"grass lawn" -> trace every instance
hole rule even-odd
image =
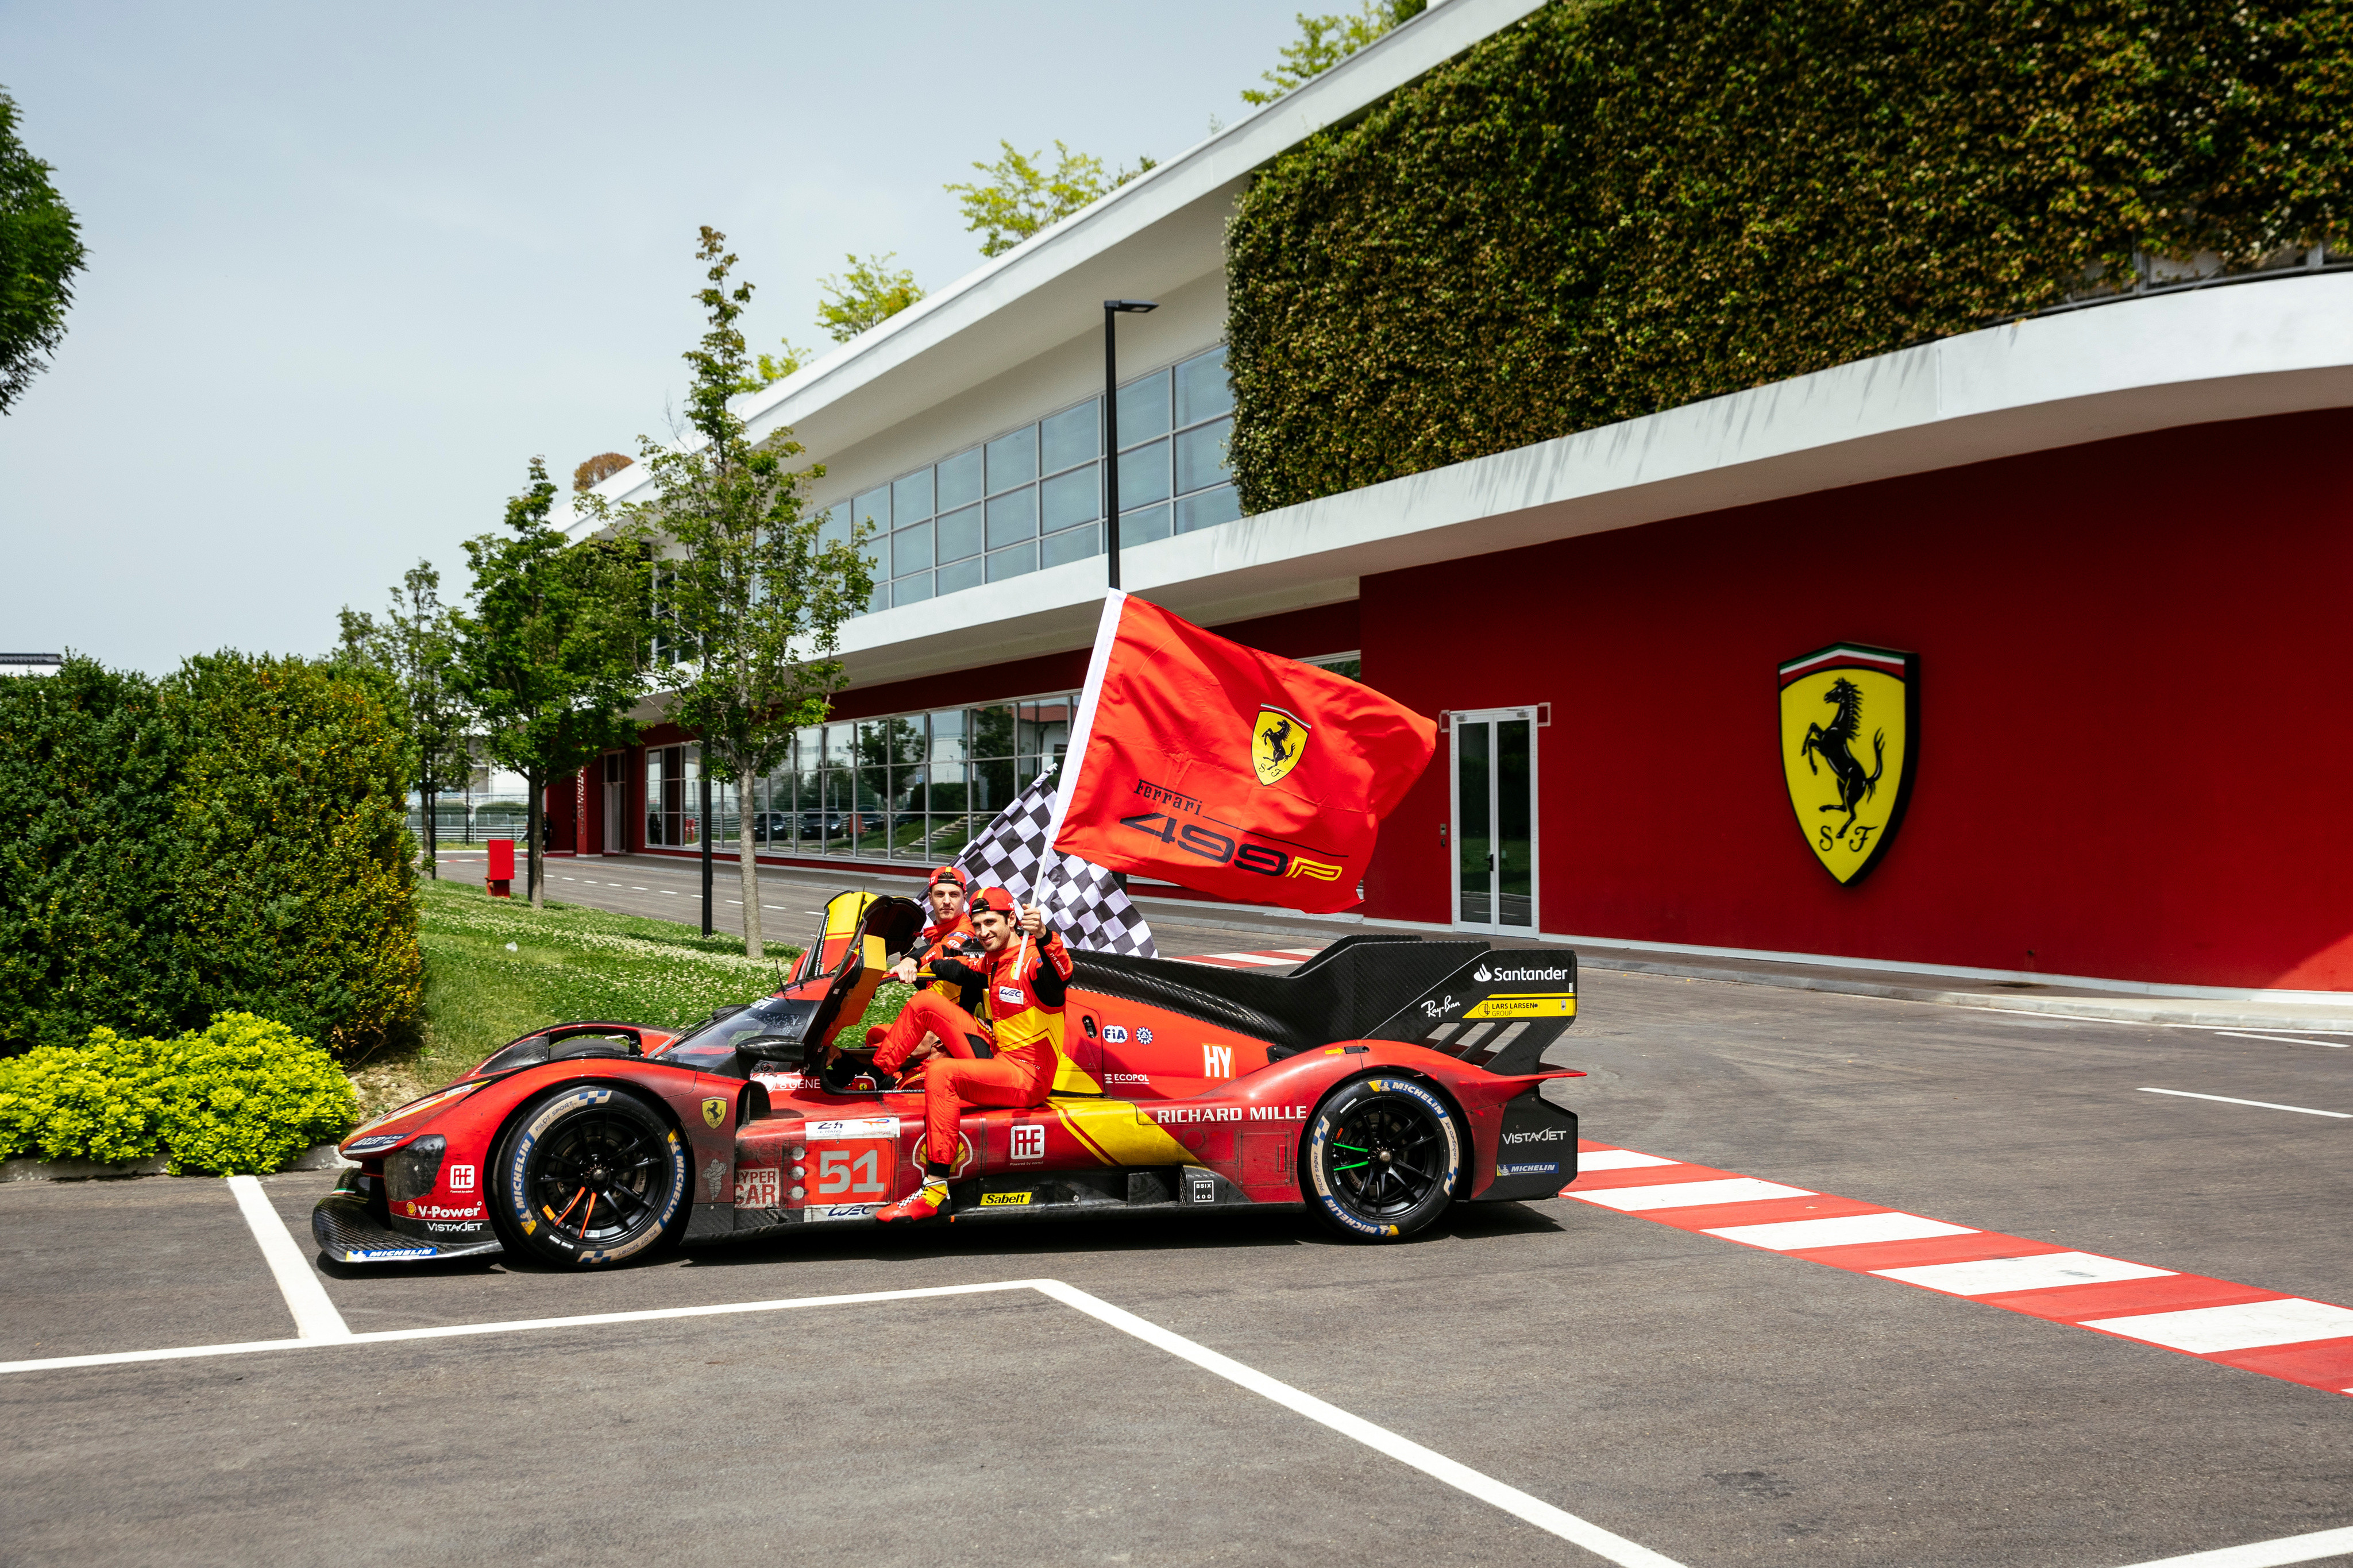
[[[420,883],[420,941],[426,963],[424,1044],[406,1058],[371,1065],[353,1074],[366,1114],[426,1091],[470,1069],[499,1046],[544,1025],[578,1020],[607,1020],[670,1027],[698,1020],[718,1006],[743,1003],[775,990],[799,953],[797,948],[772,945],[768,961],[747,961],[737,936],[702,937],[695,927],[552,902],[535,912],[522,900],[491,900],[477,886],[427,879]]]

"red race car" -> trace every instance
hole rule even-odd
[[[1541,1096],[1546,1079],[1584,1076],[1538,1065],[1576,1015],[1575,956],[1570,952],[1492,952],[1485,942],[1366,934],[1341,940],[1283,977],[1074,950],[1061,1077],[1044,1105],[966,1111],[951,1182],[953,1223],[1300,1204],[1344,1237],[1386,1241],[1420,1231],[1453,1203],[1548,1198],[1576,1176],[1577,1117]],[[460,1258],[509,1250],[572,1267],[614,1265],[674,1242],[782,1233],[810,1225],[862,1225],[921,1181],[922,1091],[880,1081],[858,1026],[894,960],[915,943],[923,911],[906,898],[842,893],[784,990],[679,1033],[608,1022],[566,1023],[511,1042],[459,1081],[368,1123],[341,1144],[353,1168],[313,1211],[313,1232],[326,1257],[354,1264]]]

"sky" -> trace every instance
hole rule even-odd
[[[159,675],[215,648],[314,655],[333,646],[340,606],[379,609],[406,568],[431,560],[453,600],[465,589],[463,539],[495,528],[536,453],[565,480],[580,459],[664,433],[687,376],[680,354],[700,336],[696,226],[721,227],[757,290],[744,324],[755,347],[831,347],[815,325],[819,280],[852,253],[894,252],[926,288],[943,287],[982,259],[944,186],[1010,140],[1027,153],[1060,140],[1115,165],[1172,155],[1247,110],[1240,96],[1296,31],[1292,0],[976,4],[239,5],[0,3],[0,84],[17,100],[20,134],[79,216],[90,256],[58,358],[0,422],[0,650],[78,653]]]

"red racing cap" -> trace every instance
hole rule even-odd
[[[1008,890],[998,886],[990,886],[980,889],[971,896],[970,907],[973,911],[989,910],[1009,918],[1017,918],[1018,910],[1014,900]]]
[[[969,890],[970,876],[959,866],[949,864],[935,868],[929,878],[926,888],[944,882],[952,883],[961,890]]]

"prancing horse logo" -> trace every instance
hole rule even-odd
[[[1835,705],[1837,714],[1829,727],[1812,723],[1799,750],[1812,771],[1817,753],[1837,777],[1838,801],[1817,807],[1822,812],[1845,811],[1847,820],[1841,836],[1855,826],[1857,804],[1867,796],[1874,796],[1884,768],[1885,735],[1883,728],[1873,734],[1873,770],[1866,775],[1861,763],[1852,755],[1852,747],[1860,733],[1862,690],[1851,679],[1841,677],[1834,679],[1823,700]]]
[[[1785,779],[1801,831],[1817,858],[1839,882],[1852,886],[1875,867],[1902,822],[1910,790],[1918,730],[1918,657],[1911,654],[1841,643],[1790,661],[1779,667],[1779,731]],[[1862,755],[1868,731],[1868,761]]]
[[[1293,768],[1307,745],[1311,727],[1293,713],[1271,705],[1261,706],[1252,730],[1252,759],[1260,784],[1269,786],[1280,781]]]

